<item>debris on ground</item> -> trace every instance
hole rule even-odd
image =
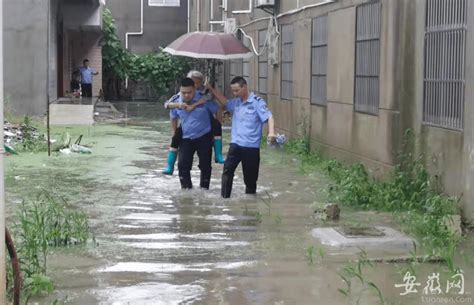
[[[42,135],[38,131],[34,126],[28,125],[24,123],[18,124],[14,124],[7,122],[9,121],[4,121],[4,143],[13,149],[17,143],[21,143],[27,140],[41,140]]]
[[[323,207],[315,207],[314,209],[315,217],[316,219],[325,220],[339,220],[340,214],[340,209],[338,205],[333,203],[328,203],[330,204],[327,204]]]
[[[71,142],[71,138],[69,134],[66,134],[66,139],[62,146],[58,147],[57,149],[60,153],[68,155],[69,154],[74,153],[91,154],[92,150],[84,145],[80,145],[83,135],[80,135],[72,145]]]
[[[37,128],[33,127],[30,123],[30,119],[27,117],[25,117],[24,122],[19,124],[11,123],[7,121],[4,121],[4,149],[7,154],[19,154],[16,152],[36,152],[43,151],[47,150],[47,137],[39,132]]]

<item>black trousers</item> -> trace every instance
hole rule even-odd
[[[82,92],[82,96],[85,97],[92,97],[92,84],[81,84]]]
[[[242,162],[242,166],[244,181],[246,187],[245,194],[254,194],[256,193],[259,170],[260,158],[260,148],[253,148],[243,147],[236,144],[230,144],[230,146],[224,166],[222,177],[222,183],[221,194],[223,198],[229,198],[232,191],[233,179],[235,171],[239,163]]]
[[[183,132],[181,126],[179,126],[176,130],[172,138],[171,144],[171,148],[178,149],[180,146],[183,140]],[[211,124],[211,132],[213,136],[222,136],[222,126],[220,122],[212,116],[210,116]]]
[[[192,187],[190,172],[192,168],[194,153],[197,152],[199,160],[199,164],[198,166],[201,172],[200,179],[200,187],[207,189],[209,188],[212,169],[211,161],[212,159],[212,134],[209,133],[197,139],[183,139],[179,153],[178,167],[180,180],[182,189],[191,189]]]

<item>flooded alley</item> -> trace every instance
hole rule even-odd
[[[40,304],[50,304],[55,300],[69,304],[282,304],[323,304],[327,305],[350,304],[379,304],[378,293],[362,288],[355,280],[351,296],[347,297],[337,290],[346,286],[338,274],[348,263],[357,259],[356,251],[334,250],[320,245],[311,235],[311,230],[318,226],[332,226],[331,222],[320,222],[313,217],[312,203],[324,202],[327,179],[320,173],[300,174],[298,163],[282,151],[268,148],[263,150],[257,197],[245,195],[241,172],[239,167],[231,200],[220,199],[220,178],[222,166],[214,163],[210,190],[181,191],[176,169],[174,176],[163,176],[161,172],[170,140],[169,121],[141,115],[125,123],[61,129],[74,135],[83,134],[85,142],[92,145],[92,155],[54,155],[49,158],[44,154],[27,154],[8,157],[6,161],[6,192],[11,216],[21,200],[43,188],[63,197],[76,209],[84,211],[88,216],[93,237],[87,245],[52,250],[49,260],[49,272],[57,288],[52,295],[35,299]],[[373,268],[364,269],[364,273],[381,291],[390,304],[423,304],[419,295],[401,297],[394,284],[402,282],[401,265],[379,264]],[[388,214],[356,211],[343,207],[340,222],[397,226]],[[154,113],[158,106],[147,104],[135,104],[128,115]],[[406,255],[408,251],[379,249],[368,254],[373,257]],[[465,269],[466,291],[473,292],[474,277],[472,270]],[[418,267],[422,275],[434,272],[438,266],[433,263]],[[196,185],[199,174],[195,159],[192,175]]]

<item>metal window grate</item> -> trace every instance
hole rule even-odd
[[[282,25],[281,29],[282,45],[281,73],[281,99],[291,99],[293,96],[293,25]]]
[[[464,113],[466,38],[467,26],[467,0],[427,0],[426,5],[425,57],[424,62],[424,87],[423,110],[423,122],[431,125],[459,130],[463,130],[463,117]]]
[[[327,56],[328,44],[327,40],[328,38],[327,15],[319,17],[313,19],[312,29],[311,60],[311,103],[314,104],[323,106],[327,104]]]
[[[268,54],[266,49],[258,58],[258,92],[261,94],[267,94],[267,89],[268,67]],[[267,33],[267,30],[260,30],[258,33],[258,48],[260,51],[264,47]]]
[[[379,82],[380,60],[380,40],[381,18],[381,2],[377,2],[358,6],[356,16],[356,60],[355,83],[355,111],[377,115],[379,108]]]

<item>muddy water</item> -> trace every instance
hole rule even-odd
[[[277,150],[263,150],[257,197],[245,195],[241,172],[238,168],[232,199],[222,200],[219,195],[222,166],[214,163],[211,190],[180,191],[178,176],[163,176],[160,172],[165,163],[166,151],[170,139],[168,123],[164,120],[141,118],[127,124],[94,126],[89,128],[55,129],[60,133],[67,131],[73,135],[84,134],[85,141],[93,145],[93,155],[54,156],[49,158],[39,155],[25,155],[7,158],[7,195],[10,213],[23,196],[33,195],[39,188],[47,188],[66,198],[76,207],[85,211],[90,217],[91,228],[95,241],[85,246],[52,251],[48,267],[57,287],[55,294],[36,300],[41,304],[49,304],[56,299],[69,304],[343,304],[380,304],[377,293],[362,286],[359,279],[354,278],[349,298],[337,290],[347,286],[338,274],[350,262],[357,258],[356,251],[333,250],[322,247],[309,234],[313,227],[334,225],[314,220],[311,206],[312,202],[324,202],[324,189],[328,182],[321,174],[314,173],[308,177],[300,174],[297,163]],[[403,289],[395,288],[394,284],[403,283],[402,265],[378,264],[373,268],[363,268],[364,280],[376,284],[390,304],[438,304],[433,302],[423,302],[421,291],[405,296],[399,296]],[[397,226],[388,214],[342,210],[341,223],[367,223]],[[415,266],[419,280],[425,287],[427,275],[444,268],[432,263]],[[474,292],[474,275],[471,267],[460,260],[465,272],[465,292]],[[371,257],[406,255],[406,251],[379,250],[367,253]],[[140,109],[130,107],[128,113],[153,113],[157,109],[143,104]],[[471,255],[472,238],[465,246],[467,255]],[[195,165],[192,177],[198,177],[199,173]],[[443,273],[443,286],[449,275]]]

